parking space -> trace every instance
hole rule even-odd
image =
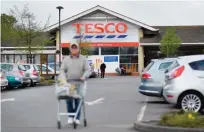
[[[88,128],[83,128],[82,124],[77,131],[86,132],[104,131],[111,132],[117,131],[118,132],[133,131],[133,122],[137,120],[138,116],[142,116],[141,111],[146,102],[147,104],[141,120],[155,120],[159,118],[161,114],[173,108],[166,104],[162,102],[162,99],[148,97],[148,102],[147,97],[140,94],[137,89],[140,82],[140,79],[137,77],[108,77],[104,79],[98,78],[93,78],[88,81],[88,88],[86,98],[87,113],[88,123]],[[2,98],[3,102],[1,102],[2,108],[2,132],[9,132],[13,131],[18,132],[30,132],[34,131],[43,132],[51,132],[57,131],[56,124],[56,115],[57,109],[55,93],[55,86],[54,85],[50,86],[43,86],[6,91],[2,92]],[[62,131],[73,130],[72,126],[67,126],[67,117],[62,117],[63,125]],[[64,103],[62,100],[62,110],[66,112]],[[90,103],[95,101],[97,103]]]

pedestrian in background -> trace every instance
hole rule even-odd
[[[106,67],[105,63],[102,63],[100,66],[101,74],[101,78],[104,78],[105,74],[105,71]]]
[[[62,64],[60,70],[60,78],[61,78],[67,81],[70,80],[77,80],[79,79],[83,81],[87,78],[89,77],[89,68],[88,61],[84,55],[83,57],[80,53],[80,48],[78,43],[76,42],[72,42],[70,45],[70,52],[72,54],[68,56],[63,59]],[[70,99],[66,101],[67,107],[68,114],[69,113],[74,113],[76,112],[79,105],[80,100],[78,99]],[[68,124],[72,124],[73,122],[73,116],[68,116]],[[80,113],[82,112],[79,112],[76,119],[76,123],[79,124],[80,122]],[[77,89],[79,89],[81,85],[76,85]]]

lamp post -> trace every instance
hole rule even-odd
[[[55,8],[59,10],[59,28],[58,26],[59,30],[58,29],[59,32],[59,65],[61,68],[61,53],[62,55],[61,46],[61,10],[64,9],[62,6],[58,6]]]

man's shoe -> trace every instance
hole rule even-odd
[[[76,120],[76,124],[80,125],[78,124],[80,124],[80,120]]]
[[[68,122],[66,123],[70,124],[73,124],[73,118],[72,117],[68,117]]]

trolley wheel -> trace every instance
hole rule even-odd
[[[84,119],[84,127],[88,126],[87,125],[87,121],[88,120]]]
[[[61,122],[59,121],[58,120],[57,125],[58,129],[61,129]]]
[[[76,122],[73,122],[73,128],[76,129],[77,127],[77,126]]]

